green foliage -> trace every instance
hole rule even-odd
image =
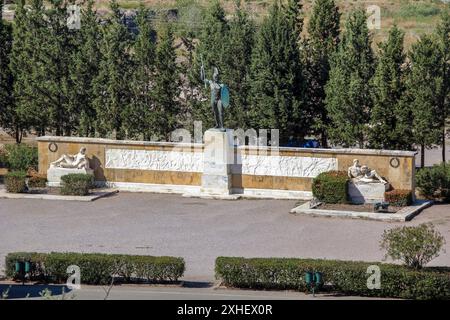
[[[340,203],[348,203],[348,187],[349,179],[347,173],[343,171],[331,171],[322,173],[313,179],[312,188],[313,196],[322,202],[327,203],[333,204]]]
[[[331,61],[330,79],[326,86],[326,105],[331,121],[328,131],[332,142],[338,144],[345,146],[353,146],[357,145],[364,149],[367,132],[367,122],[370,117],[370,111],[372,107],[372,100],[370,94],[370,79],[372,78],[374,70],[374,56],[371,47],[371,37],[369,33],[365,11],[361,9],[352,12],[346,23],[345,30],[337,51],[334,55]]]
[[[7,173],[4,180],[5,182],[6,191],[10,193],[22,193],[26,192],[27,188],[26,183],[26,172],[20,171],[13,171]]]
[[[442,134],[442,109],[441,100],[445,82],[442,72],[442,61],[443,57],[438,44],[431,35],[425,35],[414,45],[410,54],[411,67],[406,76],[406,91],[403,100],[410,110],[412,118],[411,124],[413,141],[417,144],[422,146],[422,150],[432,146],[441,142]]]
[[[386,202],[390,203],[390,205],[395,206],[401,207],[408,206],[412,204],[412,194],[411,190],[405,190],[397,189],[399,190],[394,190],[385,192],[384,197]]]
[[[436,165],[430,168],[423,168],[419,170],[416,174],[416,183],[419,190],[422,195],[428,199],[433,199],[437,200],[450,201],[450,163],[444,164]]]
[[[268,15],[264,20],[259,30],[254,48],[251,69],[251,107],[250,112],[251,124],[254,129],[279,129],[281,141],[287,141],[289,136],[298,135],[303,138],[309,125],[307,121],[308,117],[302,109],[303,105],[304,80],[302,74],[302,69],[299,46],[299,36],[302,30],[301,9],[300,1],[290,1],[285,5],[276,0]]]
[[[155,111],[153,88],[154,90],[155,56],[156,47],[154,42],[155,32],[149,20],[149,10],[141,6],[137,14],[137,25],[139,29],[139,33],[133,44],[134,53],[132,57],[132,66],[133,70],[130,81],[130,104],[125,107],[124,114],[124,119],[123,123],[124,129],[128,138],[144,138],[144,140],[150,140],[155,132],[161,129],[157,123],[158,115]]]
[[[401,7],[398,14],[403,18],[409,18],[413,17],[417,19],[419,17],[421,17],[436,16],[440,14],[441,10],[440,8],[429,4],[430,3],[410,3],[406,5]]]
[[[10,56],[12,48],[12,26],[4,21],[3,21],[2,16],[3,2],[0,2],[0,126],[10,134],[16,137],[16,142],[20,142],[22,130],[20,126],[20,120],[17,115],[15,108],[13,97],[13,75],[10,66]]]
[[[93,82],[98,73],[99,64],[101,58],[99,45],[102,41],[101,37],[100,26],[96,11],[93,9],[94,1],[88,0],[86,6],[81,7],[81,29],[75,32],[74,44],[76,48],[71,55],[72,61],[69,66],[70,77],[73,84],[77,89],[69,92],[71,94],[70,107],[74,117],[79,115],[79,119],[73,119],[78,122],[76,130],[78,135],[87,137],[95,135],[96,110],[93,105],[94,97]]]
[[[395,26],[390,30],[388,40],[384,43],[379,44],[380,53],[374,76],[372,80],[372,87],[371,92],[373,100],[373,106],[370,119],[369,144],[372,148],[380,149],[407,150],[411,149],[411,131],[409,114],[405,109],[405,105],[400,102],[405,90],[403,70],[406,56],[403,51],[404,33]]]
[[[174,35],[170,25],[166,24],[160,31],[159,41],[156,53],[156,67],[154,95],[156,109],[153,115],[154,119],[153,123],[154,125],[153,129],[156,136],[163,137],[166,141],[170,141],[170,133],[177,128],[178,122],[177,117],[180,112],[180,108],[177,99],[179,95],[180,86],[179,71],[176,62],[176,54],[174,46]]]
[[[305,279],[305,273],[313,271],[322,272],[325,285],[323,289],[325,291],[339,294],[378,297],[402,298],[407,299],[450,299],[450,268],[440,269],[427,268],[420,271],[416,271],[398,265],[363,262],[331,260],[297,259],[291,258],[253,258],[249,259],[236,257],[218,257],[215,265],[216,278],[220,279],[224,285],[241,288],[309,291]],[[368,289],[368,268],[372,265],[377,265],[381,271],[381,289]]]
[[[240,128],[246,130],[249,126],[249,121],[247,113],[249,104],[250,88],[250,73],[251,59],[255,35],[255,27],[253,22],[246,11],[242,7],[239,0],[238,0],[236,10],[233,16],[229,22],[229,31],[225,40],[226,44],[225,51],[223,77],[222,81],[228,86],[232,95],[229,109],[225,114],[225,123],[226,127],[236,129]]]
[[[380,245],[381,248],[386,250],[386,258],[390,257],[395,260],[402,260],[406,266],[417,269],[421,268],[433,259],[438,256],[445,243],[445,239],[434,227],[431,223],[410,227],[399,227],[384,231]]]
[[[130,96],[128,80],[130,77],[130,54],[131,38],[126,27],[122,22],[123,16],[118,7],[117,1],[113,0],[110,4],[113,14],[101,28],[102,38],[100,45],[101,58],[98,73],[93,82],[94,97],[93,104],[97,114],[96,125],[96,131],[99,135],[104,137],[112,135],[115,138],[119,139],[124,136],[123,127],[123,107],[128,105]]]
[[[88,194],[90,189],[94,187],[94,176],[89,174],[69,174],[61,177],[62,185],[60,193],[64,195],[84,196]]]
[[[162,283],[163,282],[174,282],[184,275],[185,267],[185,263],[182,258],[172,257],[163,257],[111,254],[89,253],[57,253],[53,252],[48,254],[42,253],[10,253],[5,257],[6,275],[13,278],[15,274],[14,267],[15,261],[30,261],[32,268],[31,278],[34,280],[41,280],[59,283],[63,283],[68,279],[67,267],[71,265],[76,265],[80,267],[81,275],[81,283],[97,285],[102,284],[110,284],[113,277],[118,277],[118,282],[129,283],[142,281]]]
[[[37,147],[30,146],[25,144],[14,144],[10,145],[5,145],[6,157],[6,166],[11,170],[22,171],[26,171],[31,168],[37,170],[38,166],[38,152]]]
[[[327,128],[330,122],[325,104],[325,86],[329,79],[330,65],[330,61],[331,57],[335,52],[339,42],[340,26],[340,19],[341,15],[339,9],[336,5],[334,0],[319,0],[314,4],[308,27],[308,32],[309,36],[304,42],[305,49],[302,51],[304,64],[304,72],[307,83],[307,90],[306,94],[308,102],[308,109],[311,115],[313,124],[313,133],[320,134],[322,147],[327,147],[328,141]]]

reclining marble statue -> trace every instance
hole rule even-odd
[[[354,159],[353,161],[353,165],[352,166],[348,168],[348,175],[350,179],[354,179],[355,182],[368,183],[379,183],[388,184],[388,182],[379,175],[376,170],[372,170],[372,169],[365,165],[361,166],[360,163],[358,159]]]
[[[79,152],[75,155],[68,155],[66,154],[62,156],[57,160],[51,163],[50,165],[51,167],[55,167],[71,169],[90,169],[89,165],[89,161],[87,157],[86,156],[86,148],[82,147]]]
[[[89,160],[86,155],[86,148],[82,147],[78,153],[74,155],[66,154],[63,155],[55,161],[50,163],[50,167],[47,171],[47,178],[49,186],[59,186],[61,182],[61,177],[68,174],[74,173],[89,174],[93,174],[94,170],[90,168]]]
[[[384,193],[390,188],[390,184],[374,170],[365,165],[361,165],[358,159],[354,159],[352,166],[348,168],[348,176],[351,180],[348,191],[351,201],[356,204],[367,203],[376,203],[384,201]]]

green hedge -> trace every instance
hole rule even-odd
[[[4,179],[5,183],[6,191],[10,193],[22,193],[26,192],[27,188],[26,183],[26,178],[27,176],[25,172],[19,171],[12,171],[14,172],[9,172],[6,174]]]
[[[349,179],[347,173],[343,171],[330,171],[319,174],[316,178],[313,179],[312,188],[313,196],[322,202],[333,204],[340,203],[348,203],[348,187]]]
[[[66,272],[68,266],[72,265],[76,265],[80,267],[81,275],[81,282],[85,284],[106,284],[110,283],[113,276],[119,278],[118,281],[128,283],[145,281],[148,282],[174,282],[184,275],[185,267],[185,263],[182,258],[172,257],[161,257],[94,253],[90,254],[84,253],[19,253],[9,253],[5,259],[6,275],[11,278],[15,276],[15,261],[30,261],[32,265],[32,279],[58,283],[64,283],[69,275]]]
[[[222,280],[224,285],[241,288],[264,289],[295,290],[304,291],[308,290],[305,280],[305,273],[309,271],[322,272],[325,284],[324,291],[349,295],[414,299],[450,299],[450,268],[425,268],[418,272],[399,265],[348,261],[280,258],[254,258],[250,259],[235,257],[218,257],[215,266],[216,278]],[[366,273],[369,265],[378,265],[381,270],[381,290],[371,290],[367,288],[367,280],[370,275]]]
[[[94,179],[93,175],[87,174],[69,174],[61,177],[62,186],[61,189],[61,194],[66,195],[84,196],[88,194],[90,189],[94,187]]]

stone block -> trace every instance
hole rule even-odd
[[[65,175],[72,174],[94,174],[94,170],[90,169],[84,169],[86,168],[80,169],[67,168],[53,167],[51,166],[47,171],[47,175],[48,185],[51,186],[59,186],[61,183],[61,177]]]
[[[385,191],[389,190],[389,184],[377,183],[365,183],[349,182],[349,195],[351,202],[355,204],[372,203],[384,201],[384,195]]]

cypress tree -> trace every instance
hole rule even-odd
[[[225,46],[228,38],[229,26],[225,16],[225,12],[219,0],[213,0],[206,12],[202,21],[203,27],[199,36],[199,43],[196,47],[190,78],[191,81],[196,81],[191,85],[195,84],[200,94],[200,98],[201,102],[197,102],[193,101],[192,106],[193,121],[202,121],[204,130],[214,126],[214,118],[212,110],[210,110],[209,97],[209,88],[206,88],[200,80],[200,67],[203,62],[208,79],[212,77],[212,71],[213,67],[217,67],[223,79],[223,72],[226,68],[224,63],[225,55]]]
[[[141,5],[137,15],[137,24],[139,32],[133,46],[134,55],[132,57],[132,65],[133,71],[131,75],[130,87],[131,97],[130,103],[124,112],[124,124],[128,138],[134,138],[141,137],[145,140],[151,139],[152,133],[158,129],[157,118],[154,108],[152,93],[154,84],[155,62],[155,45],[153,41],[155,34],[149,19],[149,10],[145,8]]]
[[[101,59],[100,52],[99,43],[101,43],[101,35],[98,18],[96,12],[93,8],[94,0],[89,0],[86,6],[81,11],[81,29],[74,32],[75,33],[76,49],[73,54],[72,61],[69,66],[69,70],[74,89],[70,92],[72,95],[70,99],[72,105],[71,109],[79,115],[79,121],[77,130],[79,135],[84,136],[93,136],[95,132],[96,111],[93,105],[94,98],[93,81],[98,74],[98,67]]]
[[[369,121],[372,102],[370,91],[370,79],[372,78],[374,69],[374,58],[371,46],[371,39],[367,25],[366,15],[363,9],[357,9],[351,13],[349,18],[346,23],[345,32],[340,43],[337,51],[333,56],[331,61],[330,78],[325,90],[326,94],[326,107],[331,122],[328,128],[328,132],[332,142],[338,144],[345,146],[352,146],[357,145],[364,149],[367,130],[367,122]]]
[[[70,2],[58,0],[51,0],[49,9],[44,11],[46,24],[45,31],[45,37],[42,41],[38,54],[41,65],[40,70],[43,82],[41,84],[40,93],[42,100],[46,100],[50,113],[50,125],[55,131],[56,135],[71,135],[72,131],[77,127],[79,111],[78,106],[72,98],[75,87],[70,75],[69,66],[73,63],[72,59],[73,55],[76,50],[76,37],[78,30],[70,30],[67,26],[67,6]]]
[[[251,76],[251,124],[256,129],[268,129],[272,128],[280,130],[280,139],[285,142],[288,136],[296,134],[303,138],[308,129],[301,112],[303,83],[299,46],[299,35],[301,30],[300,7],[297,1],[289,1],[286,7],[277,0],[271,8],[269,15],[263,22],[258,33],[255,47],[252,55]]]
[[[255,29],[253,24],[245,10],[241,6],[241,0],[236,0],[236,10],[233,17],[229,23],[229,33],[225,41],[226,43],[224,59],[223,82],[227,84],[230,89],[231,94],[230,111],[225,113],[225,122],[228,128],[248,128],[248,122],[247,115],[250,85],[249,74],[250,76],[251,55],[254,42],[254,33]]]
[[[101,29],[102,35],[102,40],[100,44],[101,59],[98,74],[93,82],[94,98],[93,105],[97,113],[96,132],[101,136],[111,136],[118,139],[122,138],[124,134],[122,126],[123,120],[123,110],[124,106],[128,105],[130,98],[128,80],[130,77],[130,35],[126,27],[123,23],[123,15],[119,9],[117,1],[113,0],[110,4],[112,15]]]
[[[448,10],[442,13],[441,20],[436,31],[436,36],[441,52],[441,77],[443,81],[439,96],[438,104],[438,108],[440,111],[440,119],[442,135],[441,139],[442,153],[442,160],[445,165],[446,161],[446,140],[447,132],[446,130],[447,118],[450,112],[450,14]]]
[[[312,117],[313,126],[313,132],[320,135],[322,147],[328,147],[327,128],[330,122],[325,104],[325,86],[329,79],[330,65],[330,61],[331,57],[335,52],[339,42],[340,28],[340,16],[339,9],[336,5],[334,0],[317,0],[314,5],[308,26],[308,38],[305,42],[305,48],[303,56],[305,67],[305,76],[307,83],[307,90],[308,108]]]
[[[442,122],[439,103],[443,82],[441,75],[442,67],[442,53],[438,44],[432,36],[428,35],[424,35],[413,47],[409,55],[411,66],[406,78],[406,90],[403,103],[410,107],[412,118],[412,133],[414,143],[421,146],[421,166],[424,167],[425,155],[425,149],[441,142],[442,134]]]
[[[17,143],[21,142],[23,130],[21,121],[16,112],[13,96],[13,78],[10,66],[10,56],[12,48],[12,26],[2,19],[3,1],[0,1],[0,126],[8,133],[14,137]]]
[[[408,113],[405,113],[404,106],[400,101],[404,93],[404,79],[403,70],[405,62],[404,45],[404,33],[395,26],[390,30],[388,40],[384,43],[379,44],[380,53],[374,76],[372,80],[372,87],[373,107],[370,122],[369,143],[371,147],[379,149],[411,149],[410,141],[411,134],[409,131],[410,127],[402,125],[408,121]]]
[[[25,9],[25,0],[18,0],[16,6],[13,33],[13,43],[10,64],[14,79],[14,93],[17,115],[26,126],[33,127],[39,135],[44,135],[49,125],[50,121],[49,100],[52,98],[47,95],[45,88],[46,74],[41,55],[45,41],[48,37],[48,30],[46,22],[44,19],[44,9],[42,0],[33,0],[29,9]]]
[[[170,24],[166,23],[161,27],[156,54],[156,67],[154,96],[156,112],[155,116],[157,117],[156,121],[155,134],[168,140],[170,139],[170,133],[177,128],[177,117],[180,109],[178,100],[180,81],[178,68],[176,62],[176,54],[174,46],[174,35]]]

